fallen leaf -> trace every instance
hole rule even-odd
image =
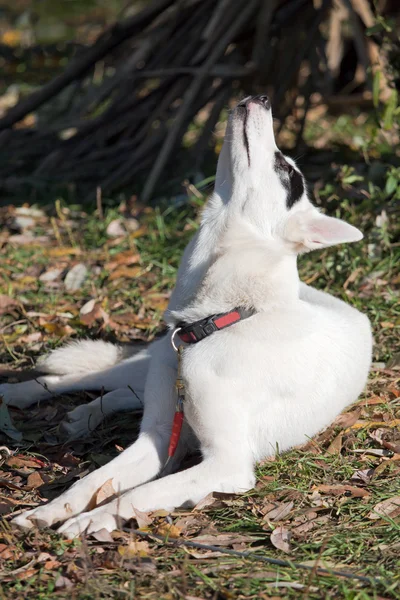
[[[33,489],[39,488],[41,486],[45,483],[42,478],[39,472],[34,472],[29,475],[27,479],[27,486],[28,486]]]
[[[147,528],[153,521],[154,520],[148,513],[142,512],[138,510],[133,507],[133,511],[132,518],[134,518],[137,522],[139,529]]]
[[[26,457],[18,455],[10,456],[6,461],[7,466],[14,468],[36,468],[34,469],[42,468],[46,465],[44,462],[38,459],[35,459],[31,457]]]
[[[134,267],[120,267],[111,273],[108,280],[111,281],[121,278],[136,278],[142,273],[143,269],[139,265]]]
[[[0,294],[0,315],[2,314],[6,314],[13,311],[11,310],[17,307],[20,306],[19,302],[13,298],[3,294]]]
[[[60,277],[63,272],[64,269],[60,268],[55,268],[46,271],[39,276],[39,280],[42,282],[52,282],[56,280]]]
[[[326,451],[327,454],[333,455],[337,455],[341,453],[343,440],[343,433],[340,433],[340,434],[336,436],[329,446]]]
[[[59,247],[55,248],[51,248],[47,250],[46,254],[52,257],[61,257],[73,255],[78,255],[82,254],[82,250],[80,248],[74,247]]]
[[[238,495],[236,494],[220,492],[210,492],[206,497],[199,501],[192,511],[201,510],[209,506],[217,507],[226,505],[231,503],[231,501],[238,501]]]
[[[13,423],[8,410],[7,406],[0,395],[0,430],[13,440],[17,441],[21,441],[22,437],[22,433],[16,429]]]
[[[275,528],[270,537],[271,542],[277,549],[281,550],[286,553],[288,553],[291,551],[290,542],[291,536],[291,532],[283,526],[280,526]]]
[[[164,536],[168,538],[178,538],[181,534],[181,529],[174,525],[166,522],[164,522],[159,525],[156,529],[156,533],[159,535]]]
[[[66,276],[64,281],[65,289],[69,292],[77,291],[81,288],[88,274],[88,269],[83,263],[79,263],[72,267],[69,271]]]
[[[39,323],[45,330],[48,333],[61,337],[73,335],[75,331],[71,326],[60,323],[56,321],[54,322],[45,322]]]
[[[65,576],[59,575],[56,580],[54,585],[56,589],[65,588],[69,588],[73,587],[73,584],[71,580]]]
[[[49,560],[44,563],[44,569],[47,570],[51,571],[61,566],[61,564],[59,561],[55,560]]]
[[[375,472],[375,469],[369,468],[371,469],[360,470],[356,470],[352,476],[351,479],[353,481],[360,482],[364,484],[369,484]]]
[[[109,317],[102,307],[101,302],[93,299],[87,302],[80,310],[80,322],[90,327],[96,320],[101,319],[107,324],[109,320]]]
[[[217,502],[217,499],[212,492],[211,492],[196,504],[193,510],[201,510],[207,507],[211,506]]]
[[[343,414],[339,415],[335,420],[333,424],[335,426],[339,426],[344,429],[350,427],[356,423],[359,418],[361,412],[359,408],[357,410]]]
[[[310,592],[318,592],[319,588],[315,586],[311,586],[307,584],[303,584],[299,582],[279,581],[269,583],[265,584],[265,587],[270,588],[284,588],[302,590],[306,588]]]
[[[271,510],[266,513],[263,518],[263,521],[276,521],[283,520],[290,513],[294,506],[294,502],[281,502],[278,506]]]
[[[136,254],[131,251],[133,250],[129,250],[124,252],[121,252],[113,256],[109,262],[105,263],[104,268],[108,271],[112,271],[116,268],[123,265],[126,266],[134,264],[140,262],[140,255],[136,253]]]
[[[127,559],[137,557],[146,557],[150,554],[151,550],[150,546],[148,542],[144,540],[131,540],[128,545],[122,546],[118,546],[118,552],[123,558]]]
[[[107,529],[103,528],[101,530],[94,532],[93,531],[90,535],[98,541],[105,542],[113,542],[114,540],[111,534]]]
[[[113,478],[110,478],[100,487],[96,494],[95,502],[95,506],[97,506],[112,496],[116,495],[116,492],[112,484]]]
[[[113,237],[118,237],[125,236],[127,235],[127,231],[125,227],[124,226],[124,221],[121,219],[116,219],[112,221],[111,221],[107,227],[106,232],[108,236]]]
[[[365,497],[370,495],[369,492],[362,488],[344,484],[345,485],[339,484],[327,485],[321,484],[323,485],[313,486],[312,490],[328,495],[336,496],[343,495],[347,495],[353,497]]]
[[[205,534],[194,537],[192,540],[202,544],[215,546],[228,547],[234,544],[251,543],[258,539],[253,536],[245,535],[233,533],[224,533],[216,535]]]
[[[394,518],[394,516],[398,516],[400,513],[400,496],[394,496],[394,497],[387,499],[376,504],[372,511],[368,514],[368,518],[374,520],[384,517]]]

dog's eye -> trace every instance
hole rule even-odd
[[[293,175],[294,169],[290,164],[285,161],[285,165],[284,163],[283,168],[291,177],[292,173]]]
[[[294,168],[289,164],[281,153],[276,153],[275,158],[275,165],[278,170],[286,172],[290,177],[294,172]]]

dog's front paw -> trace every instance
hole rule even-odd
[[[49,527],[54,523],[54,519],[52,513],[48,509],[49,507],[45,505],[45,506],[23,512],[12,520],[11,524],[22,529],[28,530],[34,527],[42,528]]]
[[[118,528],[117,518],[105,509],[108,508],[105,506],[79,515],[66,521],[57,531],[69,539],[78,537],[84,533],[89,534],[97,532],[104,529],[110,533]]]

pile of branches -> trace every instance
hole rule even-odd
[[[222,109],[233,96],[267,91],[273,98],[274,115],[283,123],[301,96],[304,100],[298,134],[301,135],[312,93],[333,94],[345,50],[344,43],[354,45],[357,67],[362,66],[364,90],[368,83],[368,67],[370,59],[365,31],[372,13],[367,0],[155,0],[134,15],[116,23],[102,34],[92,46],[85,48],[71,60],[62,73],[13,107],[0,120],[0,190],[8,194],[28,189],[40,191],[50,186],[72,186],[80,196],[94,195],[99,187],[106,194],[124,188],[139,194],[143,202],[150,200],[167,171],[179,180],[188,175],[188,165],[195,170],[199,169]],[[206,116],[196,140],[188,151],[181,153],[183,136],[203,108]],[[351,27],[346,40],[338,32],[342,24],[339,8],[344,10]],[[338,42],[329,51],[327,40],[336,35]],[[33,114],[33,123],[26,118]]]

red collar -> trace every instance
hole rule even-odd
[[[255,311],[251,309],[249,310],[242,307],[238,307],[231,311],[210,316],[190,324],[182,323],[178,324],[178,328],[175,332],[183,342],[190,344],[196,343],[209,336],[215,332],[223,329],[239,321],[247,318],[255,314]]]

